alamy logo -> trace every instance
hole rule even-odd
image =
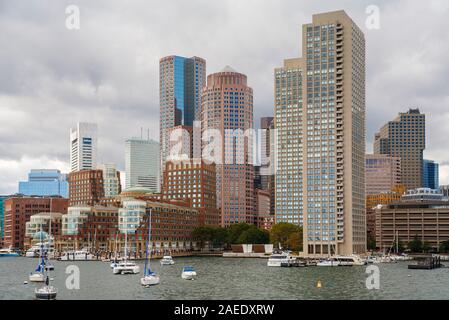
[[[368,14],[365,25],[368,30],[376,30],[380,29],[380,8],[375,5],[371,5],[366,8],[366,14]]]
[[[367,268],[365,273],[369,274],[369,275],[366,280],[366,288],[369,290],[379,290],[380,288],[380,271],[378,266],[372,265],[368,267]]]
[[[65,273],[69,275],[66,279],[65,285],[68,290],[79,290],[80,288],[80,271],[78,266],[74,265],[68,265],[66,269]]]
[[[79,30],[80,28],[80,10],[78,6],[74,5],[70,5],[66,7],[65,12],[67,16],[65,22],[66,28],[69,30]]]

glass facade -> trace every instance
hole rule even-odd
[[[187,126],[193,126],[195,120],[199,120],[201,105],[201,91],[206,82],[206,63],[204,59],[197,57],[188,58],[179,56],[170,56],[160,59],[160,132],[161,152],[162,164],[169,155],[169,150],[168,132],[171,128],[182,125]]]
[[[433,190],[439,189],[439,164],[432,160],[424,160],[423,163],[423,187],[425,188],[429,188]]]
[[[4,205],[4,201],[8,198],[5,196],[0,196],[0,243],[1,243],[3,238],[4,232],[4,212],[5,214]]]
[[[61,196],[68,199],[68,186],[67,175],[62,173],[58,170],[49,170],[43,169],[41,170],[32,170],[28,175],[28,181],[19,182],[19,193],[24,195],[31,196]]]

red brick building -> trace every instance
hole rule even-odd
[[[167,161],[165,166],[162,193],[163,200],[178,200],[182,199],[191,201],[191,207],[200,213],[200,225],[212,225],[216,226],[220,225],[221,219],[219,210],[217,209],[216,190],[216,168],[215,164],[207,164],[203,161],[199,159],[191,159],[179,161]]]
[[[24,243],[26,231],[26,222],[30,221],[32,215],[44,212],[56,212],[64,214],[67,213],[68,199],[53,197],[21,197],[17,196],[5,200],[4,232],[4,246],[9,247],[10,246],[17,249],[24,249]]]
[[[68,178],[69,184],[69,202],[70,206],[74,206],[85,205],[93,206],[99,203],[101,199],[105,196],[104,192],[103,175],[102,170],[84,170],[70,173]]]

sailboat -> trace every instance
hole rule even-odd
[[[117,266],[118,266],[117,249],[117,242],[118,234],[119,232],[117,231],[115,239],[114,254],[114,258],[110,265],[111,268],[113,268]]]
[[[46,265],[44,255],[44,246],[42,236],[43,234],[42,229],[42,225],[41,223],[40,232],[40,241],[41,247],[39,251],[39,262],[37,267],[36,270],[29,275],[29,281],[32,282],[43,282],[45,281],[45,277],[44,272],[46,268]]]
[[[150,208],[150,213],[148,225],[149,225],[148,230],[148,238],[146,242],[146,254],[144,272],[144,277],[139,281],[141,281],[141,285],[146,287],[159,284],[160,280],[159,276],[154,272],[152,271],[151,270],[150,266],[151,252],[149,252],[149,247],[151,240],[151,210]]]
[[[113,273],[116,274],[138,274],[140,271],[140,267],[133,262],[128,262],[128,250],[127,248],[128,224],[126,220],[125,237],[124,258],[124,260],[120,262],[115,266],[113,268]]]
[[[43,272],[45,279],[45,285],[42,287],[38,289],[37,287],[35,290],[35,295],[37,299],[42,300],[52,300],[56,299],[57,293],[58,291],[56,287],[50,285],[50,281],[49,272],[44,266],[44,270]],[[51,223],[52,219],[50,214],[49,238],[49,247],[51,247]],[[48,265],[49,263],[50,257],[48,257],[47,259]]]

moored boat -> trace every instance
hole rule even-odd
[[[182,271],[181,278],[187,280],[194,280],[197,276],[197,274],[195,268],[192,266],[185,266]]]

